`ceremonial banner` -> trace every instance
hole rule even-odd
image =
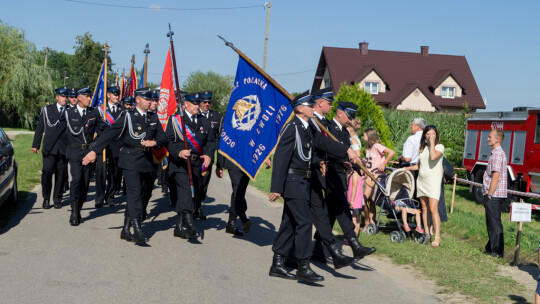
[[[126,96],[133,96],[135,91],[137,88],[137,77],[135,71],[132,64],[132,67],[130,71],[130,75],[128,79],[125,95]]]
[[[166,129],[168,118],[175,113],[177,106],[176,100],[174,92],[174,87],[172,73],[172,67],[170,49],[167,55],[166,61],[161,83],[159,100],[157,110],[158,118],[164,130]],[[153,153],[154,159],[157,163],[161,162],[168,153],[165,147],[158,149],[153,149]]]
[[[106,99],[106,73],[107,73],[106,69],[106,65],[105,60],[102,65],[98,79],[95,88],[93,95],[93,99],[91,105],[93,107],[95,107],[104,104],[104,103]]]
[[[272,153],[276,146],[281,130],[294,112],[289,105],[289,99],[267,80],[264,75],[259,72],[240,56],[235,80],[223,122],[218,152],[239,166],[251,179],[255,179],[266,158]]]
[[[146,63],[143,63],[143,66],[140,79],[139,81],[139,85],[138,88],[143,88],[144,86],[144,80],[146,65]]]

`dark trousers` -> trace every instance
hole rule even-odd
[[[122,170],[118,166],[119,161],[119,157],[114,157],[111,155],[107,157],[107,183],[105,195],[105,198],[107,201],[114,200],[114,193],[121,188]]]
[[[228,172],[231,182],[232,187],[231,202],[230,208],[229,212],[234,215],[239,216],[243,214],[247,211],[247,203],[245,197],[246,192],[249,181],[249,177],[242,171],[238,169],[229,169]]]
[[[211,162],[208,168],[207,175],[206,175],[202,177],[201,186],[201,200],[203,200],[206,198],[207,192],[211,177],[212,173],[212,170],[213,166]]]
[[[125,181],[126,186],[127,206],[125,214],[126,218],[128,215],[131,220],[139,219],[142,213],[144,192],[144,185],[150,182],[151,176],[151,172],[139,172],[127,169],[123,169],[123,173]]]
[[[66,161],[66,157],[63,155],[50,155],[43,156],[43,164],[41,180],[42,190],[42,195],[45,200],[50,200],[52,185],[53,173],[54,175],[54,181],[53,202],[58,203],[62,201],[64,182],[67,177],[65,174]]]
[[[347,189],[346,172],[339,172],[335,170],[328,170],[328,175],[326,180],[327,184],[327,190],[325,199],[328,210],[330,227],[333,227],[336,220],[336,218],[346,238],[356,237],[354,231],[354,225],[352,221],[352,216],[346,194]],[[316,234],[315,238],[321,237]]]
[[[188,172],[184,171],[180,171],[178,172],[174,172],[171,174],[171,188],[175,186],[175,190],[176,204],[175,211],[180,214],[189,214],[193,213],[195,207],[196,199],[198,198],[193,198],[189,182]],[[193,175],[193,183],[195,190],[195,195],[197,195],[197,192],[200,187],[201,178],[197,175]],[[171,199],[173,199],[173,194],[171,189]],[[174,185],[172,182],[174,180]]]
[[[300,260],[310,258],[311,254],[311,231],[312,224],[311,213],[308,199],[289,199],[285,198],[282,220],[275,240],[272,249],[276,253],[284,256],[288,256],[294,244],[296,258]]]
[[[158,168],[159,164],[154,164],[151,172],[150,173],[150,178],[146,179],[145,178],[145,182],[143,186],[143,204],[142,209],[145,213],[147,208],[147,207],[151,198],[154,184],[155,180],[157,176]]]
[[[324,198],[322,188],[318,187],[314,188],[312,183],[311,198],[310,206],[313,219],[313,224],[316,229],[316,239],[322,241],[326,245],[330,245],[336,241],[336,237],[333,235],[332,230],[333,227],[330,223],[330,219],[325,199]]]
[[[501,218],[501,214],[502,204],[504,199],[500,198],[496,198],[488,199],[486,195],[484,198],[484,203],[486,219],[486,224],[489,238],[488,242],[484,249],[489,252],[493,252],[503,256],[504,253],[504,243],[503,228]]]
[[[106,162],[103,161],[103,154],[97,154],[96,162],[95,180],[96,192],[95,201],[98,202],[103,202],[105,197],[106,185],[105,167]]]
[[[73,203],[79,203],[79,207],[85,202],[87,197],[91,174],[91,166],[83,166],[81,160],[77,160],[69,159],[69,162],[72,180],[70,186],[70,201]]]

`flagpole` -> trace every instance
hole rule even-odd
[[[184,146],[185,150],[189,150],[187,141],[185,124],[182,106],[182,102],[180,98],[180,89],[178,77],[177,67],[175,57],[173,38],[174,33],[171,29],[170,22],[169,25],[169,32],[167,33],[167,37],[170,37],[170,42],[172,61],[173,66],[174,70],[175,82],[177,90],[176,91],[176,98],[180,103],[179,109],[181,118],[181,124],[184,142]],[[189,157],[186,161],[187,165],[189,181],[193,198],[195,196],[193,183],[191,163]]]
[[[109,46],[107,42],[106,41],[103,51],[105,52],[104,61],[104,84],[103,113],[103,118],[106,123],[106,112],[107,94],[107,63],[109,50]],[[103,151],[103,174],[104,182],[107,178],[106,155],[106,148],[104,148]]]
[[[147,75],[148,65],[147,63],[148,59],[148,55],[150,52],[149,48],[149,44],[147,43],[144,51],[145,55],[144,71],[143,80],[143,87],[146,87],[147,83]]]
[[[231,47],[234,51],[254,68],[261,74],[273,85],[283,94],[291,101],[295,98],[289,93],[271,77],[262,69],[257,65],[243,53],[239,50],[230,42],[226,40],[218,34],[218,37],[224,41],[226,46]],[[364,165],[361,161],[356,163],[371,179],[379,184],[379,188],[386,194],[387,194],[386,188],[381,186],[378,181],[372,173]],[[335,141],[340,142],[318,119],[312,119],[319,127],[322,131],[326,133],[329,137]]]

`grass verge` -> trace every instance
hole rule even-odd
[[[472,195],[465,186],[457,186],[456,191],[456,197],[454,205],[454,213],[450,215],[450,205],[452,194],[452,186],[448,184],[445,188],[445,193],[449,221],[442,224],[442,242],[440,248],[434,249],[429,246],[416,244],[413,240],[408,240],[403,243],[394,243],[390,241],[389,234],[391,230],[380,232],[373,236],[361,235],[360,240],[364,245],[377,247],[376,254],[390,257],[395,263],[410,265],[418,269],[429,279],[436,281],[438,285],[442,287],[441,293],[453,294],[457,292],[467,297],[471,301],[481,303],[488,303],[507,302],[513,299],[526,299],[525,288],[509,277],[501,276],[498,271],[499,265],[509,265],[513,258],[513,251],[515,243],[517,224],[509,221],[509,214],[503,214],[502,218],[504,227],[506,255],[504,260],[496,259],[480,253],[488,239],[485,222],[484,207],[475,203]],[[540,233],[540,219],[537,213],[531,223],[524,223],[521,245],[520,263],[536,263],[538,242]],[[271,170],[262,170],[253,186],[268,193],[270,186]],[[335,231],[341,231],[339,226],[336,222]],[[385,222],[394,222],[387,219],[383,217]]]

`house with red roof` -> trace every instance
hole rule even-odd
[[[465,56],[430,54],[428,46],[421,46],[420,53],[374,50],[369,50],[367,42],[361,42],[358,48],[323,47],[314,80],[312,90],[317,90],[331,86],[336,95],[343,83],[350,85],[358,83],[365,90],[370,93],[376,102],[385,107],[401,110],[458,112],[462,110],[465,103],[473,110],[486,108],[485,104],[469,66]]]

